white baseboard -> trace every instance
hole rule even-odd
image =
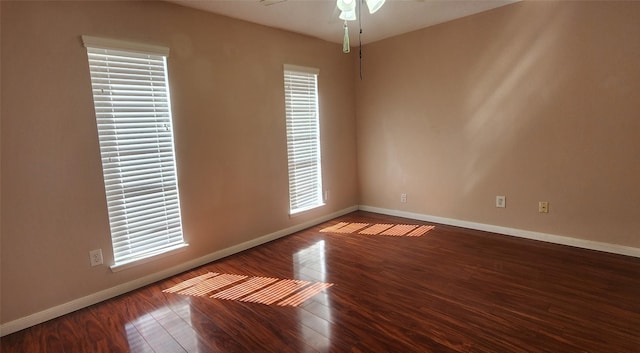
[[[42,311],[0,325],[0,336],[4,336],[89,306],[131,291],[172,276],[254,247],[308,228],[346,214],[358,210],[358,206],[352,206],[336,212],[278,231],[215,252],[156,273],[100,291]]]
[[[640,258],[640,248],[631,247],[601,242],[586,240],[563,236],[512,228],[460,220],[421,214],[362,205],[358,209],[365,211],[425,221],[490,232],[558,244],[599,251],[635,257]]]

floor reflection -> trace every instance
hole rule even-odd
[[[304,341],[311,345],[309,351],[327,351],[330,347],[332,332],[332,314],[330,298],[326,291],[322,291],[299,307],[297,311],[299,326],[299,331]],[[294,253],[293,258],[294,277],[321,282],[326,282],[327,276],[326,251],[324,240],[320,240],[309,246]]]
[[[224,302],[230,300],[279,307],[290,307],[292,311],[282,311],[284,316],[293,314],[297,323],[297,329],[300,339],[300,352],[310,352],[327,351],[331,347],[332,327],[332,314],[330,297],[326,290],[334,284],[325,282],[327,278],[327,270],[325,241],[321,240],[293,254],[294,279],[289,279],[208,272],[175,284],[163,290],[165,294],[176,295],[171,304],[145,313],[124,325],[130,352],[151,352],[156,351],[179,352],[201,352],[217,350],[219,344],[218,340],[202,340],[202,333],[212,330],[210,326],[204,327],[203,322],[210,322],[209,318],[203,319],[199,310],[192,311],[191,300],[198,300],[201,304],[208,300]],[[292,329],[296,330],[294,322]]]
[[[191,325],[191,310],[189,300],[178,302],[174,307],[163,307],[141,316],[125,325],[125,329],[130,352],[140,352],[159,351],[178,352],[185,351],[195,353],[204,352],[201,349],[197,333]]]

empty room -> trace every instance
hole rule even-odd
[[[0,352],[65,352],[640,352],[640,1],[556,1],[468,0],[22,1],[0,0]]]

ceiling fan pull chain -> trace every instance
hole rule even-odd
[[[343,53],[350,53],[350,47],[349,38],[347,21],[345,19],[344,24],[344,29],[343,48]]]
[[[363,79],[362,66],[362,23],[361,8],[365,0],[361,0],[360,6],[358,6],[358,12],[359,32],[359,75],[361,81]]]

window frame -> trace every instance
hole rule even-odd
[[[287,150],[289,192],[289,215],[291,216],[311,210],[325,205],[323,193],[322,156],[319,99],[319,69],[295,65],[283,64],[285,103]],[[311,97],[301,97],[307,102],[301,105],[292,103],[293,90],[290,86],[294,75],[301,86],[305,85],[304,79],[313,81],[312,90],[310,86],[299,88],[298,95],[303,96],[313,93]],[[300,155],[296,155],[296,149],[300,150],[300,142],[303,148],[309,148],[314,145],[315,155],[304,160]],[[296,173],[296,170],[303,170],[300,166],[309,163],[313,158],[314,175]],[[301,134],[313,135],[313,141],[305,144],[300,140]],[[308,121],[294,121],[294,116]],[[309,105],[313,105],[314,112],[310,113]],[[313,122],[309,121],[309,113],[313,115]],[[312,192],[304,192],[305,188],[312,189]],[[297,141],[299,146],[295,146]]]
[[[99,139],[103,176],[109,221],[114,263],[110,268],[115,272],[153,260],[182,250],[188,245],[184,240],[178,183],[178,176],[173,129],[167,63],[169,49],[165,47],[105,38],[82,36],[82,40],[87,52],[95,116]]]

